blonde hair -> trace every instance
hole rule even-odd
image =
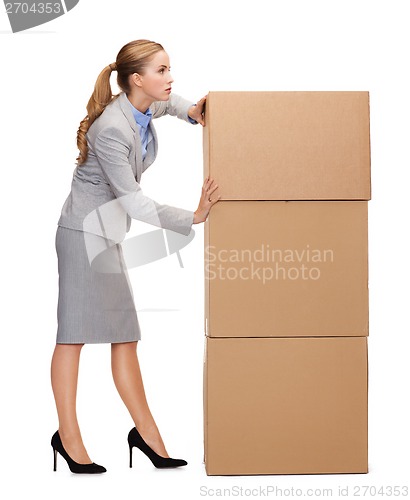
[[[86,107],[87,111],[87,115],[80,123],[77,133],[77,146],[80,152],[79,156],[76,159],[79,167],[87,160],[88,152],[86,133],[94,121],[101,115],[105,108],[109,103],[117,98],[120,94],[113,95],[110,83],[110,78],[112,71],[117,70],[117,83],[120,89],[127,94],[131,92],[129,81],[129,76],[134,73],[143,75],[147,64],[149,63],[153,55],[159,51],[164,50],[161,44],[149,40],[139,39],[128,43],[122,47],[117,56],[116,62],[108,65],[103,69],[97,78],[93,92]]]

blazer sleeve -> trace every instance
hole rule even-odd
[[[194,217],[194,211],[159,203],[144,195],[139,183],[135,179],[132,169],[128,159],[130,148],[124,135],[118,127],[109,126],[101,130],[96,137],[94,145],[95,153],[104,175],[114,194],[124,209],[132,218],[186,235],[190,233]]]
[[[197,124],[198,122],[192,120],[188,115],[188,109],[195,104],[190,101],[176,94],[171,93],[167,101],[154,101],[152,105],[152,117],[157,118],[167,114],[175,116],[192,124]]]

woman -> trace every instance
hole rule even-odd
[[[195,212],[158,203],[143,194],[139,184],[142,172],[154,161],[157,151],[157,137],[151,119],[170,114],[191,123],[204,125],[203,113],[206,96],[194,104],[179,96],[171,94],[172,80],[168,55],[160,44],[147,40],[136,40],[125,45],[119,52],[115,63],[108,65],[99,75],[87,107],[88,114],[81,122],[77,135],[77,144],[80,151],[74,171],[70,193],[63,206],[56,233],[56,248],[58,259],[59,283],[57,340],[51,363],[51,380],[60,426],[51,439],[54,457],[54,471],[58,452],[65,458],[71,471],[77,473],[106,473],[105,468],[91,461],[83,443],[76,414],[76,397],[80,352],[85,343],[111,343],[112,372],[115,385],[135,424],[128,435],[131,468],[133,447],[137,447],[148,456],[156,467],[177,467],[188,463],[184,460],[169,457],[147,402],[137,356],[137,344],[141,337],[131,288],[120,243],[130,227],[130,217],[188,235],[192,225],[205,221],[213,204],[220,200],[210,198],[217,186],[210,177],[204,181],[198,207]],[[104,264],[105,269],[95,270],[91,264],[93,258],[107,248],[114,251]],[[110,84],[110,75],[115,69],[118,73],[117,82],[121,92],[113,96]]]

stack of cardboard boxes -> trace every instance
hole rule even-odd
[[[367,343],[368,329],[368,269],[367,204],[371,197],[370,174],[369,92],[235,92],[211,91],[207,96],[204,133],[204,175],[212,177],[219,187],[212,195],[222,197],[212,208],[205,225],[205,320],[204,387],[204,458],[207,475],[338,473],[368,473],[367,446],[367,405],[368,383]]]

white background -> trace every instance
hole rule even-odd
[[[3,498],[94,498],[143,498],[200,499],[202,488],[262,488],[270,484],[283,488],[332,488],[336,497],[340,486],[366,485],[375,486],[408,484],[409,416],[408,404],[409,270],[409,161],[409,19],[406,1],[285,1],[219,2],[157,1],[149,2],[85,0],[62,18],[24,32],[12,34],[4,9],[0,15],[1,99],[1,254],[3,262],[1,324],[1,489]],[[110,344],[84,346],[81,356],[77,411],[85,444],[92,459],[106,466],[108,473],[98,476],[71,475],[61,455],[57,473],[53,473],[50,439],[58,424],[50,382],[50,362],[56,336],[57,264],[54,242],[57,219],[69,189],[76,156],[76,133],[99,72],[114,59],[122,46],[139,37],[161,42],[170,56],[174,92],[195,102],[211,90],[369,90],[371,110],[372,197],[369,203],[370,325],[369,350],[369,474],[308,476],[206,476],[203,463],[202,419],[203,317],[203,224],[195,225],[196,238],[181,253],[185,268],[180,268],[176,256],[130,271],[142,332],[138,350],[149,404],[170,455],[187,459],[188,467],[172,470],[156,470],[145,456],[134,448],[134,469],[128,467],[127,433],[133,424],[114,387],[110,373]],[[158,158],[141,179],[144,193],[161,202],[196,210],[202,183],[202,128],[168,116],[155,122],[160,142]],[[155,295],[146,285],[161,283],[162,293]],[[158,313],[142,310],[151,308],[170,309]],[[117,89],[113,72],[113,91]]]

